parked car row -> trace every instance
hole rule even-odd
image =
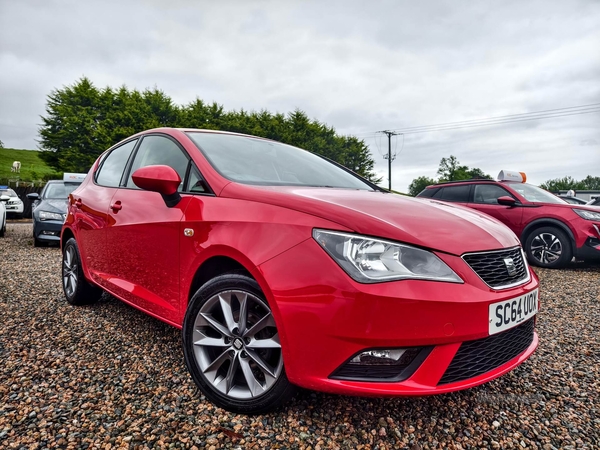
[[[508,226],[520,239],[525,249],[529,262],[540,267],[557,268],[565,266],[574,256],[580,259],[600,259],[600,209],[587,205],[570,203],[538,187],[526,183],[526,176],[519,172],[501,171],[497,181],[481,179],[442,183],[430,186],[417,195],[421,198],[427,198],[464,206],[486,213]]]
[[[480,212],[433,199],[413,199],[389,193],[339,165],[304,150],[262,138],[217,131],[162,128],[139,133],[115,145],[100,156],[81,185],[69,195],[67,215],[61,234],[63,288],[66,300],[74,306],[94,302],[105,291],[143,311],[182,330],[183,354],[192,378],[206,397],[221,407],[241,413],[262,413],[281,405],[293,394],[295,386],[341,394],[379,396],[428,395],[469,388],[502,376],[526,360],[539,344],[534,328],[539,302],[538,280],[524,256],[519,239],[504,224]]]

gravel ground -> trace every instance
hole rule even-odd
[[[74,308],[64,302],[59,279],[60,253],[58,248],[32,248],[31,223],[11,223],[0,245],[1,276],[0,281],[0,357],[0,448],[29,449],[40,448],[134,448],[298,448],[302,449],[351,448],[361,449],[506,448],[600,448],[600,312],[600,264],[574,265],[563,271],[538,270],[542,286],[542,307],[538,322],[541,346],[529,361],[500,379],[483,386],[458,393],[423,398],[371,399],[338,396],[302,391],[281,412],[251,417],[233,414],[212,406],[197,390],[184,366],[179,331],[147,316],[107,295],[96,305]]]

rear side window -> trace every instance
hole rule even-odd
[[[126,143],[112,150],[104,159],[96,175],[96,183],[103,186],[112,187],[119,187],[123,174],[126,165],[130,155],[135,146],[137,139]]]
[[[513,197],[510,193],[503,188],[497,185],[489,184],[479,184],[474,186],[474,203],[491,204],[498,204],[497,199],[503,196],[508,196]]]
[[[178,191],[182,192],[189,160],[186,154],[181,150],[177,144],[170,139],[163,136],[151,136],[144,137],[137,151],[131,168],[126,186],[129,188],[139,189],[132,180],[132,175],[137,169],[151,165],[166,165],[171,167],[177,172],[180,177],[181,181]]]
[[[447,186],[440,189],[441,192],[438,193],[433,197],[442,200],[452,202],[468,202],[471,186],[469,185],[460,185],[458,186]]]
[[[425,189],[418,194],[417,197],[425,198],[429,198],[434,197],[435,193],[440,189],[437,188],[433,188],[429,189]]]

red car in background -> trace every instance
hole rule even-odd
[[[260,413],[276,408],[293,394],[295,386],[348,395],[391,396],[436,394],[468,388],[487,382],[515,368],[531,355],[539,342],[534,327],[538,304],[538,280],[528,266],[517,238],[507,227],[484,214],[440,202],[407,198],[388,193],[344,168],[307,151],[262,138],[223,132],[164,128],[139,133],[112,147],[98,158],[82,185],[70,195],[68,214],[61,233],[63,289],[68,302],[77,305],[94,302],[104,290],[139,309],[182,330],[183,352],[190,374],[202,392],[217,405],[235,412]]]
[[[551,268],[564,267],[574,256],[580,259],[600,259],[600,210],[589,206],[572,204],[538,187],[527,183],[525,174],[518,172],[501,171],[497,181],[482,179],[476,179],[435,184],[426,188],[416,197],[433,199],[469,207],[492,216],[508,226],[521,240],[530,263],[537,266]]]

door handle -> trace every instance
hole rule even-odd
[[[81,208],[81,207],[83,204],[81,200],[82,199],[77,199],[74,203],[77,208]]]
[[[122,207],[121,201],[115,201],[111,206],[111,208],[113,211],[115,213],[123,208]]]

